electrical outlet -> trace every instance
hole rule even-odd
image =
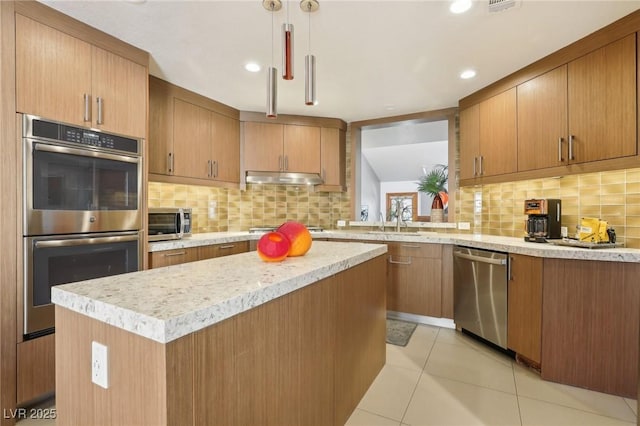
[[[338,220],[337,222],[337,226],[339,227],[343,227],[346,226],[346,221],[342,220]]]
[[[470,223],[468,222],[458,222],[458,229],[463,230],[469,230],[470,228]]]
[[[91,368],[92,382],[103,388],[108,389],[108,348],[104,345],[94,341],[92,343],[92,363]]]

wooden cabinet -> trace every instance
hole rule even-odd
[[[55,334],[50,334],[46,336],[18,343],[17,348],[17,368],[16,372],[17,378],[17,401],[18,405],[23,405],[47,394],[55,392]]]
[[[185,248],[153,252],[149,253],[149,268],[156,268],[190,262],[198,260],[198,247],[192,248]]]
[[[147,81],[148,71],[146,67],[16,13],[16,111],[80,126],[91,127],[120,134],[144,138],[146,134],[147,100]]]
[[[244,169],[251,171],[272,171],[310,173],[320,174],[321,170],[320,158],[321,148],[320,127],[283,124],[276,123],[244,122]]]
[[[567,66],[564,65],[517,86],[518,171],[526,171],[564,165],[568,163],[567,150],[568,109],[567,90]]]
[[[507,347],[535,363],[540,364],[541,360],[542,295],[542,285],[543,259],[529,256],[510,254],[510,274],[508,282],[508,310]]]
[[[638,390],[638,361],[640,309],[640,288],[637,278],[640,274],[640,264],[634,263],[557,259],[544,259],[543,284],[542,341],[542,357],[541,374],[543,379],[636,399]]]
[[[237,184],[240,180],[240,124],[237,111],[211,100],[151,76],[149,83],[150,91],[150,119],[149,170],[152,175],[161,175],[175,177],[170,181],[201,184],[221,183],[226,184]]]
[[[321,144],[320,148],[321,170],[321,176],[325,183],[317,187],[317,191],[336,192],[342,192],[346,190],[346,136],[344,131],[336,128],[322,128],[321,129]]]
[[[570,162],[580,163],[637,155],[636,129],[637,123],[636,101],[637,97],[636,62],[636,33],[603,47],[568,64],[568,80],[569,132],[571,151],[568,156]]]
[[[249,251],[249,241],[239,241],[237,242],[216,244],[180,249],[158,251],[149,253],[149,268],[154,268],[173,265],[195,261],[225,256],[234,254],[243,253]]]
[[[234,242],[217,244],[204,246],[199,246],[199,254],[198,258],[201,260],[220,257],[235,254],[247,252],[249,251],[249,241],[237,241],[239,242]]]
[[[441,282],[442,246],[437,244],[403,243],[388,243],[388,249],[387,310],[436,317],[442,317],[442,286]]]
[[[460,112],[460,169],[461,179],[467,179],[505,174],[515,172],[517,168],[516,125],[516,90],[513,88]]]

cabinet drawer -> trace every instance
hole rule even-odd
[[[392,243],[388,243],[388,254],[394,258],[397,257],[407,257],[430,258],[434,258],[441,259],[442,249],[440,244],[430,244],[406,242],[394,242]]]
[[[240,241],[238,242],[234,242],[217,244],[213,245],[199,247],[199,259],[201,260],[225,256],[234,254],[243,253],[249,251],[249,241]]]
[[[183,248],[181,249],[177,249],[154,252],[149,253],[149,267],[154,268],[179,264],[198,260],[198,248]]]

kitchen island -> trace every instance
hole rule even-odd
[[[56,399],[59,425],[124,424],[170,425],[235,424],[313,425],[344,424],[385,362],[385,296],[386,246],[377,244],[318,242],[305,256],[287,259],[280,263],[265,263],[253,252],[59,286],[52,289],[52,299],[56,306]],[[92,341],[107,346],[108,388],[92,383]]]

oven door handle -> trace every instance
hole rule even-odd
[[[140,162],[140,158],[114,154],[101,152],[97,152],[89,150],[85,150],[63,146],[52,145],[40,143],[33,143],[33,151],[39,151],[75,155],[92,158],[97,158],[132,163],[138,164]]]
[[[75,238],[73,239],[47,240],[34,241],[35,248],[67,247],[85,245],[92,245],[110,243],[126,242],[139,240],[139,235],[137,233],[130,235],[106,236],[102,237]]]

